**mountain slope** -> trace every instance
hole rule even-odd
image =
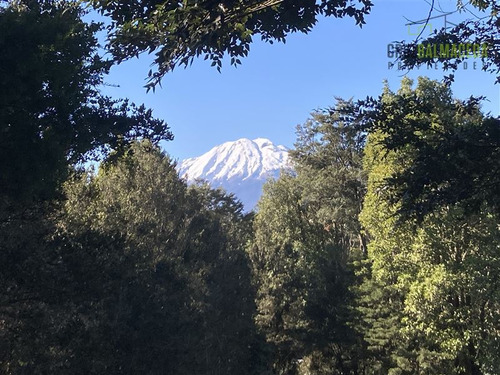
[[[254,208],[261,194],[263,185],[268,178],[278,178],[281,168],[290,168],[287,148],[281,145],[277,146],[267,139],[259,138],[252,140],[243,138],[235,141],[228,142],[215,147],[201,156],[184,160],[178,166],[179,174],[190,183],[198,179],[205,179],[214,187],[223,187],[226,191],[234,193],[244,204],[247,211]]]

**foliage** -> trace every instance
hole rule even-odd
[[[362,110],[356,102],[337,99],[337,105],[322,111],[317,111],[312,114],[312,118],[303,125],[297,128],[297,139],[294,149],[290,153],[298,173],[304,186],[302,201],[309,211],[316,214],[316,220],[324,225],[332,233],[336,233],[336,241],[349,253],[356,245],[363,253],[367,242],[362,234],[358,218],[361,208],[366,186],[366,177],[363,171],[362,162],[366,136],[364,129]]]
[[[37,2],[32,0],[16,2],[0,7],[0,70],[2,77],[0,84],[0,169],[1,205],[24,201],[32,202],[53,197],[54,192],[67,176],[67,165],[82,161],[93,152],[107,153],[110,149],[120,149],[133,139],[147,137],[155,142],[172,139],[172,135],[164,122],[153,118],[151,110],[131,104],[126,100],[115,100],[101,95],[98,88],[112,63],[100,57],[95,34],[102,26],[95,23],[86,23],[81,20],[82,10],[75,4],[63,2]]]
[[[337,374],[445,374],[484,375],[499,372],[500,331],[500,245],[498,175],[500,120],[481,113],[480,99],[454,100],[449,86],[421,78],[416,87],[406,78],[397,93],[385,88],[381,98],[355,102],[338,99],[336,106],[315,112],[307,123],[298,127],[296,147],[291,153],[296,170],[266,184],[257,214],[246,214],[234,196],[200,183],[189,187],[178,176],[175,163],[157,148],[158,141],[173,138],[165,122],[153,118],[149,109],[102,96],[98,88],[112,63],[101,57],[95,36],[102,25],[82,22],[83,11],[74,3],[25,0],[0,6],[0,73],[0,169],[0,373],[10,374]],[[101,0],[91,3],[112,16],[111,47],[118,62],[144,51],[157,52],[157,71],[150,74],[150,88],[168,71],[204,53],[219,68],[225,52],[236,62],[247,53],[254,33],[269,41],[284,41],[290,32],[309,32],[319,16],[354,17],[359,25],[372,6],[369,1],[295,1],[119,3]],[[474,1],[472,5],[492,11],[490,17],[479,25],[460,24],[453,35],[435,34],[435,41],[452,37],[458,42],[473,36],[494,43],[498,25],[498,9],[494,2]],[[96,174],[76,169],[76,165],[98,155],[105,159]],[[489,59],[490,68],[498,67],[497,53]]]
[[[361,165],[364,136],[359,130],[354,120],[356,113],[352,102],[339,101],[337,106],[321,112],[314,113],[312,119],[298,129],[298,138],[295,150],[291,153],[297,174],[284,174],[275,182],[267,183],[256,215],[254,227],[255,239],[249,250],[254,270],[254,277],[257,287],[257,325],[274,347],[274,372],[281,374],[335,374],[356,373],[361,366],[359,362],[361,340],[355,333],[351,324],[355,318],[351,309],[352,295],[349,290],[354,277],[351,266],[351,260],[362,255],[364,243],[357,217],[360,209],[365,183]]]
[[[458,129],[462,126],[480,127],[482,123],[479,111],[459,116],[455,111],[461,104],[452,102],[449,88],[423,78],[413,91],[410,80],[404,80],[397,94],[386,90],[381,99],[381,113],[390,121],[381,124],[370,134],[365,154],[368,177],[368,189],[361,216],[362,223],[372,238],[368,248],[370,266],[369,275],[361,288],[364,295],[361,300],[360,309],[365,317],[365,335],[373,360],[381,363],[375,373],[413,374],[417,373],[434,374],[450,373],[461,374],[482,374],[498,372],[498,363],[492,361],[498,340],[498,331],[495,327],[498,317],[498,255],[499,239],[498,216],[483,202],[478,210],[470,211],[467,201],[457,201],[452,204],[438,206],[419,220],[406,216],[400,207],[407,202],[394,201],[386,182],[399,174],[413,173],[419,157],[421,145],[428,143],[436,146],[434,134],[446,135],[448,129]],[[408,134],[404,130],[413,125],[414,131],[410,133],[412,141],[400,148],[390,148],[391,139]],[[427,176],[436,172],[428,170]]]
[[[205,188],[187,189],[170,160],[149,142],[135,143],[126,154],[107,164],[95,177],[84,174],[65,184],[67,199],[60,214],[52,220],[52,229],[47,229],[46,237],[27,236],[41,245],[22,243],[23,257],[16,263],[26,271],[19,274],[5,274],[5,281],[11,284],[4,294],[2,314],[5,346],[2,368],[5,373],[60,373],[111,374],[134,373],[162,374],[166,372],[177,374],[258,373],[261,346],[253,325],[254,306],[248,265],[243,246],[244,238],[229,238],[228,234],[248,232],[239,204],[221,192],[210,192]],[[39,269],[30,264],[39,261]]]
[[[438,55],[440,50],[440,45],[453,45],[457,46],[463,44],[467,49],[467,44],[486,46],[486,53],[480,52],[476,52],[476,58],[481,58],[483,70],[493,73],[496,77],[496,83],[500,83],[500,48],[498,41],[500,30],[500,6],[496,0],[476,0],[467,2],[466,6],[470,4],[486,15],[480,18],[472,13],[476,19],[463,21],[453,27],[448,29],[442,28],[439,30],[435,30],[431,36],[423,40],[416,40],[411,43],[403,43],[401,60],[403,64],[403,68],[411,69],[421,66],[422,64],[433,65],[439,62],[443,64],[443,70],[452,70],[452,73],[446,77],[446,81],[450,82],[454,80],[454,72],[458,69],[459,64],[471,57],[472,51],[466,51],[466,57],[460,55],[456,56],[451,55],[447,57],[443,56],[419,56],[418,51],[418,45],[430,46],[437,45]],[[463,11],[464,5],[462,1],[457,0],[457,10]],[[431,7],[431,13],[434,5],[433,0]]]
[[[499,196],[497,186],[499,182],[500,120],[481,114],[478,100],[472,98],[466,101],[452,100],[450,89],[444,85],[439,85],[427,79],[421,78],[416,89],[411,91],[411,80],[404,80],[399,95],[389,95],[377,105],[372,123],[372,131],[379,130],[385,134],[383,141],[385,147],[398,153],[411,154],[411,165],[387,177],[382,188],[390,190],[390,201],[399,204],[399,212],[412,217],[421,218],[426,214],[437,208],[458,203],[470,212],[479,212],[484,202],[494,211],[499,212]]]
[[[196,57],[202,55],[220,70],[225,53],[231,56],[231,65],[240,64],[240,58],[247,56],[253,36],[260,35],[262,40],[272,43],[276,41],[284,42],[289,33],[296,32],[308,33],[316,23],[318,16],[353,17],[358,25],[364,24],[364,16],[368,14],[372,5],[370,0],[349,1],[345,0],[323,0],[319,2],[312,0],[254,0],[250,1],[232,0],[215,1],[211,0],[175,1],[138,1],[124,4],[107,0],[91,0],[90,3],[104,14],[111,17],[112,23],[109,29],[110,48],[116,60],[121,61],[145,52],[156,54],[155,63],[157,70],[149,72],[148,89],[154,88],[164,75],[179,65],[187,66]]]
[[[257,300],[258,314],[256,322],[266,337],[267,341],[275,346],[274,369],[275,373],[303,373],[299,370],[304,360],[314,367],[322,364],[314,361],[314,357],[330,357],[330,361],[342,363],[344,332],[347,328],[341,322],[346,291],[343,282],[345,271],[342,267],[340,250],[332,244],[327,245],[328,234],[320,224],[312,222],[300,202],[300,188],[292,176],[282,176],[277,182],[267,186],[255,220],[255,240],[250,252],[254,270],[254,275],[258,288]]]

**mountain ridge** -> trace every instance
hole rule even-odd
[[[262,192],[262,185],[270,178],[277,178],[282,169],[291,169],[290,161],[287,147],[280,145],[274,145],[268,138],[258,138],[251,140],[247,138],[243,138],[233,141],[229,141],[213,148],[200,156],[186,159],[180,162],[178,166],[179,175],[190,184],[199,179],[208,181],[213,188],[222,187],[227,191],[235,194],[238,199],[242,201],[247,211],[252,210],[257,203]]]

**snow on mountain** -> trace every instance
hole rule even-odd
[[[186,179],[189,184],[198,179],[207,180],[214,187],[223,187],[226,191],[234,193],[244,204],[247,211],[253,209],[258,201],[262,192],[262,185],[270,178],[277,178],[282,168],[290,168],[287,148],[280,145],[276,146],[269,139],[259,138],[252,140],[243,138],[238,140],[224,143],[213,148],[201,156],[184,160],[178,166],[180,176]]]

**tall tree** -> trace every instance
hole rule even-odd
[[[104,238],[96,234],[86,233],[89,244],[83,253],[78,241],[69,236],[59,236],[60,204],[52,199],[61,197],[61,187],[72,165],[83,160],[93,152],[107,154],[110,149],[121,150],[134,138],[149,136],[155,142],[172,137],[165,122],[152,118],[151,111],[102,96],[98,88],[110,66],[109,62],[99,56],[95,34],[101,26],[94,23],[87,24],[81,20],[83,12],[75,3],[20,1],[0,5],[0,45],[4,51],[0,57],[0,128],[2,135],[0,139],[0,258],[1,267],[0,318],[2,322],[0,337],[1,352],[0,365],[1,373],[85,373],[86,365],[95,366],[94,373],[106,372],[109,364],[91,356],[100,350],[111,358],[103,341],[97,342],[84,334],[91,332],[93,319],[82,319],[83,312],[98,306],[111,306],[100,286],[107,287],[114,259],[120,265],[121,238]],[[75,347],[79,348],[80,356],[74,357]],[[98,313],[105,315],[109,310],[103,309]]]
[[[281,374],[337,374],[356,373],[361,367],[360,360],[361,350],[356,349],[362,343],[350,324],[355,320],[350,309],[352,298],[349,288],[354,281],[354,277],[351,265],[352,260],[362,257],[365,243],[357,217],[360,211],[365,185],[362,169],[362,152],[364,144],[364,135],[356,121],[358,113],[354,103],[339,100],[337,106],[314,114],[312,119],[299,128],[296,149],[291,152],[296,174],[284,174],[275,182],[270,182],[265,188],[255,220],[255,239],[250,251],[254,269],[254,276],[258,287],[257,302],[258,311],[257,324],[275,349],[274,370]]]
[[[255,221],[255,240],[250,252],[254,270],[254,276],[258,287],[257,302],[258,311],[257,323],[267,340],[274,348],[274,371],[279,374],[299,374],[314,368],[321,373],[332,370],[332,362],[336,363],[343,353],[343,348],[339,341],[342,335],[342,324],[338,321],[342,311],[345,294],[343,282],[343,270],[341,266],[341,252],[332,244],[327,244],[328,233],[321,224],[314,222],[300,200],[301,187],[292,176],[282,176],[277,182],[267,185]]]
[[[131,374],[135,373],[222,374],[238,371],[244,374],[261,374],[261,345],[253,323],[255,311],[254,296],[250,281],[250,271],[244,247],[248,224],[241,212],[242,205],[220,191],[213,191],[205,187],[188,188],[178,175],[172,162],[148,141],[134,144],[125,154],[107,161],[96,176],[83,174],[65,184],[66,201],[59,214],[48,221],[49,229],[40,228],[38,237],[31,235],[19,245],[27,253],[24,265],[38,262],[37,267],[26,267],[15,277],[9,274],[7,289],[2,292],[2,344],[1,370],[8,374],[39,373],[76,374]]]
[[[305,185],[303,201],[307,204],[310,211],[315,212],[317,221],[324,224],[330,231],[338,236],[336,240],[345,250],[347,256],[356,247],[365,252],[366,242],[358,218],[366,188],[366,177],[363,170],[362,159],[367,134],[364,128],[362,108],[358,103],[338,98],[335,106],[313,113],[312,118],[303,125],[297,127],[297,140],[295,144],[295,149],[290,152],[296,171]]]
[[[400,93],[390,101],[380,101],[372,107],[370,124],[372,133],[379,130],[386,136],[381,140],[388,150],[393,150],[398,153],[411,151],[413,155],[411,168],[400,169],[386,178],[384,188],[390,190],[390,201],[399,204],[399,212],[410,217],[421,218],[435,209],[459,203],[470,212],[479,212],[485,202],[493,211],[500,212],[500,197],[497,187],[500,177],[500,119],[482,114],[480,110],[480,100],[473,98],[464,101],[452,99],[450,90],[445,86],[438,86],[432,81],[420,79],[418,87],[414,90],[409,89],[409,81],[405,81]]]
[[[249,270],[244,251],[245,225],[241,204],[220,191],[212,191],[207,186],[188,188],[178,176],[173,163],[148,141],[134,145],[126,155],[108,164],[90,185],[84,185],[79,188],[95,190],[97,195],[91,202],[81,202],[81,193],[73,195],[67,206],[70,216],[83,221],[79,224],[83,230],[93,226],[106,237],[124,238],[125,252],[134,259],[133,272],[122,286],[119,299],[123,305],[119,312],[120,335],[116,342],[120,342],[121,367],[127,366],[130,372],[187,374],[192,373],[219,374],[235,372],[238,367],[240,372],[249,374],[258,367],[257,337],[253,328],[254,303],[249,277]]]
[[[155,142],[172,139],[172,135],[164,122],[153,118],[151,111],[142,106],[136,106],[125,100],[114,100],[101,94],[99,88],[112,63],[99,55],[99,46],[95,35],[102,25],[82,21],[83,10],[75,3],[46,1],[42,2],[28,0],[10,3],[0,7],[0,47],[3,51],[0,58],[0,131],[2,135],[0,139],[0,205],[21,201],[33,201],[52,197],[54,192],[67,175],[68,165],[81,161],[93,151],[105,154],[111,149],[119,148],[136,138],[147,137]]]
[[[464,128],[481,127],[483,122],[478,108],[469,114],[457,110],[463,104],[454,101],[447,86],[422,78],[414,90],[410,79],[403,80],[401,88],[396,94],[386,88],[381,98],[379,110],[383,115],[378,119],[389,123],[378,123],[370,135],[366,151],[365,165],[369,176],[368,189],[361,217],[362,222],[372,239],[368,247],[371,274],[364,284],[365,296],[360,307],[365,317],[366,329],[365,336],[374,359],[379,365],[374,373],[415,374],[485,374],[498,371],[498,364],[493,360],[499,333],[494,327],[498,319],[498,259],[499,233],[496,214],[484,202],[477,210],[471,211],[465,201],[436,207],[422,219],[412,218],[401,211],[402,202],[392,199],[392,190],[386,186],[397,175],[414,172],[420,154],[419,147],[428,143],[440,148],[433,135],[438,134],[445,137],[448,131],[459,131]],[[405,136],[412,137],[412,143],[400,148],[389,148],[390,141]],[[427,170],[427,176],[439,173],[440,166],[436,165],[437,170]],[[408,188],[420,188],[410,184]],[[424,198],[421,203],[429,204]],[[455,150],[460,158],[460,150]]]

